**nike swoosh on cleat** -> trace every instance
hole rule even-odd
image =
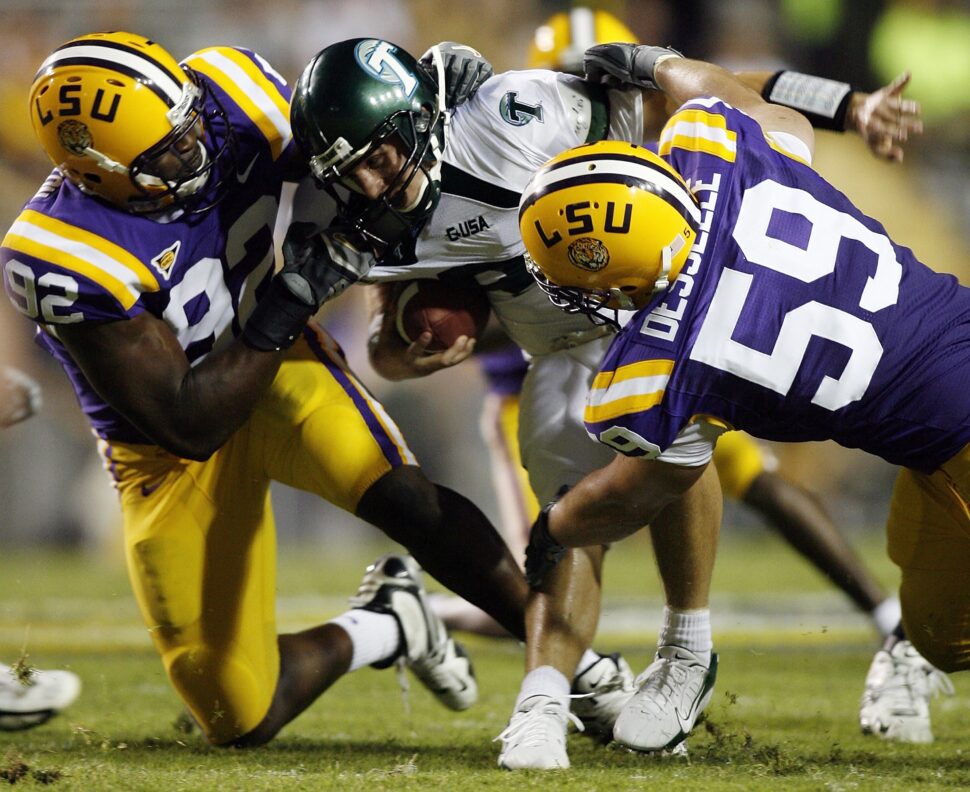
[[[258,153],[250,162],[246,168],[237,172],[237,179],[240,184],[242,184],[246,182],[255,164],[259,157]]]
[[[678,722],[682,734],[685,736],[689,734],[692,728],[692,724],[690,722],[690,715],[694,707],[688,709],[687,713],[687,717],[681,715],[679,708],[675,706],[674,709],[674,714]]]

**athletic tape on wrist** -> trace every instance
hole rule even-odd
[[[814,127],[839,131],[844,131],[846,116],[854,87],[847,83],[793,71],[783,70],[774,74],[765,85],[761,94],[767,101],[800,111],[808,118]]]
[[[242,341],[251,348],[260,351],[279,351],[291,347],[301,333],[306,323],[314,312],[312,308],[301,302],[283,284],[278,275],[269,285],[267,292],[257,304],[245,325],[242,334]]]

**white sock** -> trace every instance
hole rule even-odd
[[[523,681],[515,705],[515,710],[518,710],[523,701],[535,695],[546,695],[560,700],[568,708],[568,698],[570,691],[570,681],[559,671],[551,666],[541,666],[527,673]]]
[[[713,644],[709,609],[677,610],[665,606],[663,626],[657,646],[672,645],[679,646],[693,653],[706,664],[710,664],[711,652]]]
[[[870,613],[870,615],[877,629],[884,638],[893,632],[898,625],[901,619],[901,606],[897,596],[888,597],[877,605]]]
[[[578,676],[584,671],[597,662],[604,656],[597,652],[591,649],[586,649],[578,664],[574,674],[574,678]]]
[[[365,666],[392,658],[400,651],[402,638],[399,625],[395,617],[389,614],[379,613],[362,609],[353,609],[327,622],[337,625],[347,633],[353,645],[353,654],[351,664],[348,671],[353,671]]]

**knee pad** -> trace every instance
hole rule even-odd
[[[218,745],[229,743],[253,730],[264,718],[272,701],[279,669],[261,669],[239,657],[203,644],[198,643],[180,646],[165,653],[163,659],[170,680],[210,743]]]

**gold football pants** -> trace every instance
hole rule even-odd
[[[901,469],[896,481],[887,528],[889,556],[902,570],[900,595],[904,625],[908,637],[928,660],[943,670],[952,671],[970,668],[970,500],[970,445],[930,475],[908,469]]]
[[[741,431],[728,431],[719,436],[713,455],[713,462],[717,470],[722,490],[726,496],[742,503],[749,488],[756,478],[767,470],[774,470],[777,465],[773,455],[768,452],[751,436]]]
[[[276,378],[245,424],[209,460],[198,462],[175,457],[156,446],[101,442],[101,451],[119,490],[123,512],[127,566],[139,608],[173,685],[211,742],[224,744],[252,730],[266,715],[274,693],[279,671],[275,610],[275,528],[268,491],[271,479],[312,492],[352,513],[368,488],[395,466],[416,463],[396,426],[350,372],[337,345],[322,331],[312,327],[287,354]]]

